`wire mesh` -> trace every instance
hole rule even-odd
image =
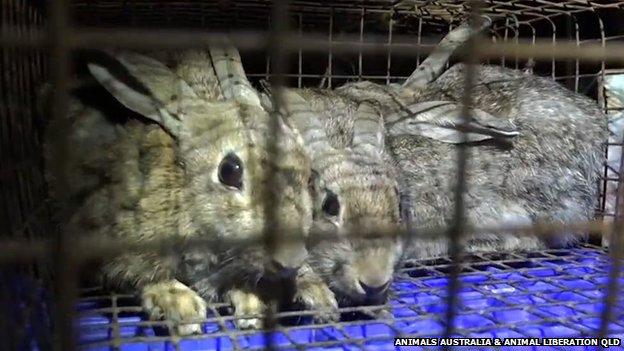
[[[46,79],[42,56],[31,49],[45,47],[50,50],[50,75],[55,86],[53,115],[65,115],[71,50],[85,48],[172,48],[204,46],[222,34],[204,31],[236,27],[247,30],[229,34],[233,42],[243,50],[269,51],[270,60],[251,59],[249,77],[270,79],[278,86],[338,86],[347,81],[367,79],[386,84],[406,79],[414,65],[401,64],[430,51],[443,34],[474,10],[473,2],[439,1],[369,1],[364,5],[359,1],[342,1],[329,4],[306,1],[276,1],[273,5],[265,1],[175,2],[129,1],[54,1],[45,10],[49,26],[48,31],[41,30],[41,17],[29,1],[9,0],[2,3],[3,15],[1,43],[4,60],[3,77],[2,147],[0,176],[2,180],[2,229],[7,233],[28,238],[49,231],[49,216],[43,199],[45,192],[41,171],[40,128],[43,123],[32,108],[36,83]],[[621,42],[624,30],[616,21],[624,17],[624,1],[519,1],[485,1],[479,10],[496,20],[490,34],[493,43],[479,42],[463,54],[478,63],[477,55],[516,68],[524,68],[563,81],[573,90],[595,97],[601,93],[595,83],[610,65],[621,66],[624,48]],[[464,271],[480,271],[489,264],[515,271],[499,281],[489,281],[492,285],[505,284],[515,273],[538,285],[548,284],[561,289],[582,286],[583,282],[566,285],[559,280],[577,279],[603,285],[605,272],[578,267],[554,268],[560,275],[557,279],[525,275],[534,268],[547,268],[549,261],[577,264],[588,257],[603,257],[597,248],[586,248],[582,251],[551,251],[527,256],[508,254],[519,261],[493,260],[479,256]],[[73,317],[76,294],[76,251],[66,233],[60,236],[56,249],[57,319],[55,325],[60,337],[57,347],[63,350],[73,349]],[[135,328],[159,323],[142,321],[137,315],[126,317],[122,312],[137,313],[137,307],[123,310],[119,303],[130,296],[112,294],[109,306],[94,312],[113,316],[104,323],[112,323],[110,338],[116,348],[126,342],[170,340],[134,335]],[[398,317],[394,325],[381,323],[387,328],[379,338],[362,330],[361,338],[353,341],[349,327],[361,328],[357,322],[346,323],[332,331],[318,331],[319,335],[335,333],[320,342],[308,340],[306,347],[350,344],[362,349],[389,336],[420,335],[411,328],[425,322],[413,319],[408,329],[397,329]],[[533,301],[541,299],[540,304],[522,309],[523,313],[560,323],[580,335],[593,335],[595,328],[578,322],[580,317],[565,319],[565,307],[577,311],[578,305],[541,292]],[[425,282],[409,280],[418,272],[431,272],[435,275],[453,272],[446,262],[443,266],[409,262],[394,287],[408,283],[424,288]],[[222,332],[223,340],[211,345],[227,348],[227,342],[241,343],[238,332],[228,327],[231,318],[220,314],[225,305],[213,305],[213,318],[207,322]],[[614,309],[621,316],[616,300],[618,264],[610,273],[609,300],[603,311],[600,334],[607,335],[608,318]],[[449,321],[455,319],[456,324],[439,322],[448,335],[482,335],[488,328],[457,328],[454,303],[450,303]],[[282,336],[269,338],[277,349],[297,344],[291,333],[304,327],[280,330]],[[607,183],[620,180],[606,171],[602,183],[600,216],[617,216],[605,211]],[[575,290],[560,290],[561,297],[580,293],[594,307],[602,297]],[[437,293],[440,298],[457,297],[459,272],[455,269],[449,294]],[[512,323],[507,326],[512,335],[534,336]],[[484,296],[493,292],[478,286],[470,286]],[[407,310],[423,309],[421,304],[405,304]],[[48,254],[48,247],[39,248],[39,259]],[[314,59],[313,52],[327,54],[326,59]],[[595,310],[582,316],[598,319]],[[70,12],[79,29],[69,25]],[[174,348],[187,341],[173,339]],[[515,289],[527,293],[532,291],[512,284]],[[4,248],[8,252],[16,252],[18,246]],[[272,29],[268,31],[267,18],[272,18]],[[459,175],[467,171],[460,161]],[[460,182],[457,199],[464,193]],[[456,215],[462,217],[461,200]],[[493,313],[490,321],[501,322]],[[297,53],[296,60],[289,59],[292,52]],[[452,256],[461,257],[459,247]],[[267,201],[267,211],[271,212],[271,201]],[[552,307],[552,311],[544,311],[541,307]],[[94,316],[95,324],[104,320]],[[462,231],[460,220],[455,230]]]
[[[553,337],[591,337],[600,322],[604,294],[603,287],[608,280],[609,258],[603,249],[592,245],[568,250],[552,250],[528,253],[488,253],[468,255],[462,264],[461,289],[458,296],[455,337],[525,338],[546,336]],[[311,324],[310,311],[282,312],[276,316],[284,322],[275,333],[275,349],[308,349],[342,347],[349,349],[394,349],[394,337],[441,337],[445,329],[447,288],[452,261],[444,257],[421,261],[407,261],[397,275],[390,300],[386,306],[346,307],[340,309],[346,320],[335,324]],[[235,342],[241,349],[262,349],[265,345],[258,331],[240,330],[233,325],[238,318],[231,314],[231,306],[222,303],[210,305],[211,314],[203,323],[204,334],[173,341],[165,332],[165,322],[149,322],[143,317],[133,295],[108,294],[102,290],[95,288],[83,291],[83,297],[78,305],[78,321],[82,325],[80,337],[82,347],[95,349],[109,345],[124,346],[126,350],[140,349],[148,344],[155,349],[168,349],[177,343],[181,349],[205,349],[226,350],[235,349]],[[364,320],[354,317],[372,310],[386,308],[392,312],[393,319]],[[621,319],[612,323],[609,337],[620,337],[624,330]],[[615,308],[619,315],[624,307],[620,297]]]

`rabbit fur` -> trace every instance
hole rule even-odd
[[[488,225],[507,223],[527,224],[545,222],[566,223],[583,222],[593,218],[598,198],[598,182],[603,160],[603,143],[607,136],[606,118],[595,101],[570,91],[552,80],[497,66],[478,66],[475,73],[477,78],[473,93],[474,99],[472,106],[514,126],[522,134],[513,140],[511,147],[491,144],[469,146],[468,185],[465,200],[469,224]],[[449,181],[457,171],[451,144],[442,144],[435,147],[431,140],[404,134],[405,130],[389,127],[387,145],[406,176],[410,196],[414,205],[413,222],[418,228],[439,225],[449,220],[452,200],[452,185]],[[542,240],[535,237],[520,237],[503,233],[483,233],[470,241],[468,247],[469,251],[524,250],[568,246],[580,240],[587,233],[565,233]],[[465,65],[457,63],[419,93],[413,103],[442,99],[458,102],[462,100]],[[416,257],[421,255],[416,248]]]
[[[551,80],[500,67],[480,66],[471,120],[468,125],[472,130],[468,135],[470,159],[469,163],[468,192],[465,196],[468,223],[475,225],[491,225],[501,223],[527,224],[548,221],[570,222],[592,219],[597,190],[596,183],[601,164],[601,144],[606,136],[606,120],[596,103],[585,97],[572,93]],[[388,209],[410,203],[401,210],[412,228],[444,227],[453,217],[453,189],[457,173],[456,166],[457,144],[461,142],[457,128],[461,123],[459,108],[463,91],[462,78],[463,64],[456,65],[437,78],[451,51],[472,35],[463,25],[448,35],[444,48],[447,54],[430,55],[432,68],[418,70],[402,85],[383,86],[369,82],[350,83],[331,91],[311,89],[293,89],[317,110],[330,146],[345,151],[360,132],[354,126],[359,105],[366,103],[374,105],[385,121],[385,132],[377,137],[385,140],[384,162],[375,164],[378,175],[399,172],[394,184],[400,185],[400,200],[389,206],[384,200],[390,191],[382,189],[378,194],[372,188],[356,187],[361,181],[352,181],[353,172],[346,167],[336,175],[320,174],[320,182],[330,176],[334,183],[317,193],[316,198],[326,196],[327,189],[338,196],[341,207],[362,206],[360,199],[366,198],[368,206]],[[346,300],[361,302],[362,291],[352,272],[378,269],[395,265],[402,250],[400,241],[391,246],[386,241],[376,249],[388,253],[373,255],[360,249],[354,242],[364,242],[363,237],[309,248],[312,267],[323,276],[342,302]],[[535,237],[521,237],[504,233],[482,233],[466,238],[468,252],[500,250],[528,250],[552,246],[570,245],[580,239],[580,233],[563,233],[554,241],[545,241]],[[420,239],[416,231],[416,239],[408,244],[403,255],[408,258],[421,258],[448,254],[447,238]],[[312,168],[322,167],[325,158],[312,154]],[[344,181],[352,191],[343,193],[330,187]],[[324,210],[315,199],[315,227]],[[333,225],[340,226],[356,218],[343,218]],[[377,213],[393,213],[389,209]],[[316,142],[313,147],[323,149]],[[396,163],[388,161],[388,154]]]
[[[293,125],[299,128],[309,150],[313,169],[318,175],[314,188],[314,219],[312,232],[335,232],[336,237],[328,240],[316,240],[314,234],[309,237],[310,262],[314,270],[323,277],[341,305],[364,304],[379,304],[385,301],[389,285],[403,252],[403,239],[395,235],[409,219],[406,200],[399,190],[406,188],[401,173],[390,154],[385,150],[383,113],[401,110],[401,104],[393,102],[395,88],[368,83],[352,83],[332,91],[315,89],[288,89],[286,95],[292,99],[300,98],[308,102],[312,109],[305,118],[295,118],[296,114],[289,114]],[[447,35],[437,50],[421,65],[408,82],[412,90],[437,76],[452,53],[475,32],[466,23]],[[358,86],[368,84],[378,86],[366,95],[355,96],[350,94],[353,86]],[[337,203],[338,210],[328,214],[326,206],[329,200]],[[262,102],[270,109],[269,87]],[[366,235],[374,232],[387,234],[373,238]],[[438,130],[435,122],[431,124],[434,130]],[[485,21],[482,28],[490,23]],[[380,96],[372,96],[379,91]]]
[[[238,53],[233,47],[222,49],[211,47],[212,60],[202,57],[202,53],[196,53],[193,60],[182,60],[178,57],[164,59],[173,62],[176,67],[194,66],[203,70],[209,69],[214,65],[216,71],[221,72],[224,77],[209,76],[205,74],[200,87],[212,87],[215,93],[219,94],[219,98],[247,101],[254,104],[259,103],[257,94],[247,79]],[[289,305],[293,302],[316,312],[314,317],[319,323],[338,319],[337,312],[337,305],[333,294],[308,264],[304,263],[298,271],[290,285],[282,285],[279,289],[293,289],[288,293],[282,294],[280,304]],[[237,254],[228,254],[226,259],[215,265],[201,252],[187,250],[183,258],[182,270],[179,275],[185,280],[193,282],[191,286],[197,290],[203,297],[210,298],[217,282],[229,280],[234,281],[248,280],[248,269],[241,269]],[[292,101],[286,105],[289,111],[285,114],[286,122],[290,122],[292,114],[299,115],[309,109],[304,100]],[[255,327],[260,327],[261,321],[254,318]],[[221,59],[215,60],[215,52],[219,53]],[[255,304],[264,304],[262,300],[257,300]],[[272,292],[279,287],[273,286]],[[259,280],[258,284],[266,283]],[[272,298],[276,297],[274,293]]]
[[[211,73],[196,71],[194,65],[182,65],[176,74],[157,60],[135,53],[126,52],[101,57],[88,63],[89,71],[100,85],[100,91],[87,93],[79,88],[73,91],[67,116],[50,121],[45,138],[46,177],[50,187],[50,194],[61,213],[69,213],[62,221],[63,230],[76,237],[100,235],[139,243],[147,239],[188,238],[206,237],[212,239],[253,239],[261,236],[266,220],[262,200],[267,191],[274,191],[280,228],[288,229],[279,232],[297,239],[307,235],[311,221],[311,200],[308,189],[310,163],[299,135],[281,120],[277,132],[280,157],[276,159],[267,153],[269,116],[260,105],[248,100],[225,100],[213,95],[214,87],[202,86],[203,82],[212,81]],[[175,253],[146,252],[126,253],[106,260],[102,266],[101,280],[108,286],[131,289],[141,295],[142,304],[152,319],[164,317],[176,323],[175,332],[182,334],[201,332],[199,324],[179,324],[186,321],[206,318],[206,303],[194,290],[176,278],[179,260]],[[213,293],[230,298],[238,314],[261,313],[263,306],[257,302],[256,283],[262,273],[281,274],[280,268],[290,271],[301,266],[307,254],[302,242],[283,237],[270,257],[261,246],[202,248],[207,268],[227,260],[237,265],[241,280],[235,282],[227,277],[215,281]],[[226,183],[222,179],[222,165],[232,168],[243,167],[242,176]],[[271,165],[277,169],[273,179],[278,189],[267,189],[265,171]],[[250,320],[250,326],[257,326],[256,320]],[[226,257],[235,252],[237,257]]]
[[[495,123],[495,128],[504,135],[516,130],[521,134],[510,143],[475,137],[468,146],[469,155],[467,192],[465,196],[467,220],[471,225],[486,226],[500,224],[527,224],[543,222],[556,222],[565,223],[586,221],[592,219],[597,203],[598,182],[603,156],[602,144],[606,137],[606,118],[595,102],[586,97],[573,93],[551,80],[507,68],[486,65],[477,67],[472,122],[489,128]],[[465,65],[456,64],[435,80],[418,89],[388,87],[366,82],[359,82],[343,86],[335,90],[355,100],[377,101],[383,107],[386,124],[386,148],[395,160],[404,177],[403,195],[410,199],[410,226],[417,228],[439,227],[449,223],[453,215],[453,190],[456,173],[456,137],[450,138],[441,133],[426,136],[415,121],[422,117],[423,106],[439,108],[447,104],[460,103],[463,97],[463,77]],[[577,242],[586,233],[563,233],[546,241],[531,236],[521,237],[504,233],[482,233],[469,239],[467,251],[524,250],[566,246]],[[408,246],[405,256],[413,258],[447,254],[447,243],[442,240],[424,241]]]

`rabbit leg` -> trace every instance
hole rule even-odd
[[[235,321],[238,328],[243,329],[261,329],[263,326],[263,320],[261,316],[266,312],[267,308],[266,304],[255,294],[237,289],[234,289],[228,292],[227,297],[234,309],[234,316],[237,317]],[[260,317],[250,318],[239,318],[243,316],[249,316],[252,315],[257,315]]]
[[[199,323],[180,325],[181,322],[205,319],[207,309],[205,300],[200,297],[196,291],[177,280],[172,278],[176,261],[174,257],[167,255],[159,255],[147,253],[131,255],[123,255],[112,260],[102,267],[103,283],[112,288],[129,288],[140,293],[141,304],[151,320],[158,320],[163,319],[172,321],[174,325],[172,332],[176,332],[181,335],[185,335],[202,332]]]
[[[162,318],[173,321],[175,330],[180,335],[187,335],[197,333],[201,333],[201,324],[180,324],[181,322],[197,320],[206,318],[206,302],[194,291],[185,285],[176,280],[167,281],[146,285],[142,290],[141,298],[143,307],[147,312],[151,320]]]
[[[340,319],[340,315],[338,311],[338,304],[333,293],[321,278],[314,272],[310,266],[306,264],[300,270],[296,279],[296,292],[294,298],[295,302],[303,304],[306,309],[315,310],[314,321],[322,323],[335,322]]]

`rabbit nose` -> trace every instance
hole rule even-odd
[[[303,265],[308,253],[304,246],[297,246],[295,247],[291,247],[279,249],[275,252],[269,265],[269,271],[274,274],[283,277],[294,277],[301,266]]]
[[[361,281],[359,282],[368,297],[375,297],[380,295],[384,293],[387,289],[390,284],[390,282],[388,281],[382,284],[370,285]]]
[[[269,271],[274,275],[280,278],[291,278],[295,277],[301,265],[293,267],[285,266],[277,260],[272,260],[269,265]]]

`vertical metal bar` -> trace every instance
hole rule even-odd
[[[621,270],[623,250],[624,224],[624,180],[621,176],[624,169],[624,158],[621,158],[620,163],[617,196],[616,201],[613,231],[611,233],[609,242],[611,257],[611,266],[607,288],[607,292],[604,299],[605,303],[601,316],[601,323],[598,335],[599,338],[608,337],[609,325],[613,317],[613,306],[617,301],[619,295],[619,279]],[[599,23],[601,39],[601,45],[603,49],[606,47],[606,39],[603,20],[597,15]],[[604,177],[604,202],[606,206],[606,199],[607,179],[608,173],[605,166]],[[605,63],[603,59],[601,63],[601,74],[603,85],[605,81]],[[605,146],[605,154],[608,158],[608,151],[609,147],[607,143]],[[622,145],[622,153],[624,156],[624,141]]]
[[[422,17],[419,16],[418,28],[417,35],[417,43],[419,48],[421,47],[422,41]],[[420,49],[417,53],[417,68],[420,64],[421,62],[421,56]]]
[[[328,88],[331,89],[332,87],[332,71],[333,51],[331,46],[333,39],[333,25],[334,11],[333,6],[330,11],[329,28],[329,37],[330,47],[328,55]]]
[[[391,46],[387,53],[387,60],[386,81],[386,85],[390,85],[391,67],[391,61],[392,51]],[[390,46],[392,42],[393,27],[394,21],[392,14],[388,22],[388,43]]]
[[[266,56],[265,76],[265,78],[268,82],[270,80],[271,74],[271,56],[269,52]],[[271,21],[271,17],[269,17],[267,21],[270,28],[272,22]]]
[[[276,88],[272,97],[275,112],[271,119],[269,132],[274,136],[268,139],[268,149],[270,157],[276,160],[281,157],[277,139],[279,126],[278,113],[283,105],[282,89],[286,85],[284,76],[288,69],[288,63],[287,56],[292,48],[284,46],[289,29],[289,0],[275,0],[272,10],[270,38],[268,47],[271,60],[274,69],[270,80],[271,86]],[[276,210],[276,201],[275,190],[277,186],[275,182],[275,163],[270,162],[270,170],[266,172],[265,185],[268,189],[263,190],[265,194],[264,210],[266,219],[264,233],[265,245],[270,256],[274,251],[279,237],[277,232],[286,229],[279,226]],[[267,349],[271,350],[275,349],[273,337],[277,323],[272,308],[269,307],[264,324],[267,329],[265,336],[268,342]],[[278,295],[285,290],[285,287],[277,287]]]
[[[62,351],[75,350],[75,345],[73,320],[74,310],[74,303],[77,296],[76,267],[76,259],[71,247],[70,233],[64,231],[59,234],[55,259],[55,300],[56,304],[55,315],[55,349]],[[66,115],[68,108],[69,44],[72,33],[69,22],[69,0],[58,0],[48,2],[49,8],[49,31],[51,79],[53,86],[53,101],[52,118],[62,118]],[[52,135],[52,139],[59,143],[57,149],[62,154],[66,154],[68,149],[64,136],[60,135]],[[64,179],[60,179],[62,188],[68,188]],[[61,217],[62,222],[67,219],[67,214],[63,213]],[[50,131],[56,134],[58,131]]]
[[[509,25],[509,18],[510,17],[506,16],[505,23],[505,28],[504,32],[503,41],[506,45],[508,39]],[[506,58],[504,55],[501,59],[501,66],[505,67],[506,63]]]
[[[549,18],[548,19],[552,26],[552,32],[553,30],[552,38],[553,48],[555,44],[556,46],[556,26],[553,21]],[[555,57],[553,54],[551,68],[552,74],[552,78],[555,79],[556,77],[556,62]]]
[[[532,31],[532,45],[535,45],[537,36],[535,27],[531,24],[529,23],[530,26]],[[527,68],[530,68],[532,73],[533,67],[534,65],[535,67],[535,62],[533,58],[532,57],[528,59],[527,60]]]
[[[361,11],[360,23],[359,36],[359,40],[360,44],[363,44],[364,21],[365,13],[366,15],[366,10],[364,6],[362,6]],[[358,80],[362,80],[362,50],[360,49],[358,53]]]
[[[265,75],[265,79],[268,80],[270,79],[271,73],[271,60],[270,55],[267,55],[266,58]]]
[[[566,13],[565,32],[565,34],[566,40],[570,40],[572,36],[572,20],[573,22],[572,16],[568,13]],[[566,77],[570,77],[572,73],[573,69],[573,64],[572,60],[566,60],[565,65],[565,70],[564,74]],[[568,88],[572,80],[570,78],[566,78],[564,83]]]
[[[302,50],[303,49],[299,48],[298,53],[298,88],[302,88]],[[299,24],[298,34],[301,41],[302,35],[302,14],[298,14],[298,26]]]
[[[607,165],[605,163],[603,174],[603,183],[598,185],[602,191],[602,203],[600,207],[602,211],[600,211],[604,214],[606,207],[607,198],[608,180],[607,181],[609,173]],[[602,20],[598,14],[595,15],[598,21],[601,39],[601,46],[604,50],[606,47],[606,37],[604,29],[604,24]],[[605,78],[605,72],[606,66],[604,60],[601,63],[601,79],[604,86]],[[608,140],[607,138],[604,148],[604,152],[605,160],[608,160],[609,149]],[[619,192],[619,188],[621,183],[621,179],[618,179],[618,194]],[[606,103],[605,106],[605,113],[607,113],[606,108]],[[606,96],[603,90],[603,96]],[[608,128],[608,120],[607,122],[607,130]],[[621,172],[618,176],[621,177]]]
[[[454,27],[451,20],[449,23],[448,32],[450,33],[453,29]],[[447,70],[450,66],[450,60],[447,60],[446,64],[445,65],[445,70]],[[429,54],[431,54],[430,52]]]
[[[608,336],[609,329],[609,325],[613,318],[613,307],[616,303],[619,296],[619,279],[622,266],[622,259],[623,251],[622,238],[624,234],[624,182],[621,178],[618,185],[618,195],[616,199],[615,220],[610,239],[610,248],[611,264],[606,294],[604,299],[605,303],[601,316],[601,322],[598,334],[598,338],[604,338]],[[621,158],[619,170],[621,175],[624,171],[624,158]],[[624,144],[622,147],[624,153]]]
[[[520,29],[520,25],[517,17],[515,14],[511,14],[514,20],[515,27],[514,32],[514,42],[515,44],[519,44]],[[515,56],[515,70],[519,69],[519,58],[517,54]]]
[[[450,228],[449,234],[450,246],[450,254],[452,261],[448,291],[447,301],[445,337],[450,337],[454,332],[454,320],[458,303],[458,294],[460,286],[459,276],[461,269],[462,246],[461,242],[465,223],[465,212],[464,197],[467,187],[467,167],[468,155],[466,147],[467,136],[462,128],[462,142],[458,145],[457,162],[458,169],[457,182],[455,187],[454,212],[454,220]],[[472,98],[472,93],[475,76],[475,67],[479,60],[475,46],[475,42],[473,38],[467,43],[466,70],[464,80],[464,90],[461,115],[462,121],[462,126],[466,126],[469,120],[470,109]],[[478,16],[480,12],[481,5],[481,1],[471,1],[471,25],[475,26],[479,19]],[[448,345],[445,349],[449,349]]]
[[[111,329],[112,345],[117,351],[121,346],[121,338],[119,320],[119,315],[118,298],[117,294],[113,293],[111,297],[111,302],[112,316],[111,321],[112,327]]]
[[[574,90],[577,94],[578,93],[580,73],[580,63],[578,58],[576,58],[575,61],[575,75]],[[580,33],[578,21],[574,15],[571,16],[574,18],[575,30],[575,38],[577,47],[580,46]]]

